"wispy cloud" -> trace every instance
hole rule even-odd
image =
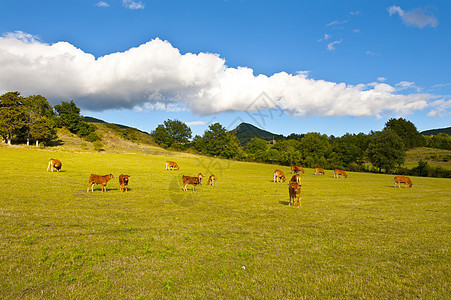
[[[399,93],[399,87],[380,82],[353,85],[310,78],[307,72],[299,72],[295,74],[280,72],[269,76],[261,74],[255,75],[253,69],[246,67],[229,68],[219,54],[203,53],[195,54],[191,53],[181,54],[179,50],[166,41],[155,39],[139,46],[122,52],[117,52],[97,58],[67,42],[47,44],[23,32],[17,32],[0,37],[0,64],[2,68],[0,75],[0,94],[10,91],[20,91],[23,95],[42,94],[52,103],[58,103],[62,100],[74,99],[79,107],[88,111],[101,111],[111,109],[188,110],[196,114],[207,115],[231,111],[253,111],[261,109],[281,109],[293,116],[301,118],[312,116],[375,116],[388,112],[404,115],[428,107],[428,102],[435,98],[429,94],[409,93],[407,89]],[[255,101],[263,92],[273,100],[256,106]]]
[[[326,27],[335,26],[337,26],[345,24],[349,21],[348,20],[338,21],[340,20],[335,20],[331,22],[327,24],[326,23]]]
[[[145,5],[140,1],[128,0],[122,0],[123,6],[129,9],[135,10],[140,9],[144,9]]]
[[[335,41],[330,43],[327,45],[327,49],[328,51],[332,51],[335,50],[336,45],[341,44],[342,42],[342,40],[338,40],[340,41]]]
[[[191,126],[197,126],[204,125],[207,123],[203,121],[192,121],[190,122],[185,122],[186,125]]]
[[[388,79],[385,77],[378,77],[377,80],[381,82],[384,82]]]
[[[430,106],[432,107],[431,111],[427,114],[427,116],[432,117],[443,117],[447,116],[451,118],[451,111],[450,113],[451,107],[451,100],[449,96],[448,95],[448,99],[443,99],[437,100],[431,103]]]
[[[398,14],[404,23],[408,26],[422,28],[429,26],[434,28],[438,26],[438,19],[426,8],[423,9],[419,8],[409,11],[404,11],[401,7],[393,5],[388,8],[387,10],[390,16]]]
[[[104,1],[100,1],[95,4],[97,7],[107,7],[111,6],[106,2]]]
[[[318,42],[326,41],[330,39],[332,36],[333,35],[330,35],[326,33],[325,33],[323,38],[319,39]]]
[[[363,13],[361,11],[357,10],[355,11],[351,11],[350,14],[353,15],[360,15]]]

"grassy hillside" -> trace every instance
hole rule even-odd
[[[405,189],[393,188],[393,176],[371,174],[349,173],[348,179],[334,179],[330,170],[323,176],[315,176],[310,168],[302,177],[302,209],[288,207],[287,183],[272,183],[272,173],[277,166],[239,162],[183,155],[148,155],[139,153],[72,151],[64,148],[42,149],[0,146],[0,176],[3,186],[0,201],[0,299],[42,298],[74,299],[93,298],[131,298],[142,299],[187,298],[426,298],[445,299],[450,293],[450,179],[412,178],[415,187]],[[92,193],[86,191],[90,173],[105,174],[131,174],[128,193],[120,193],[117,178],[108,184],[108,192],[102,193],[99,186]],[[181,191],[181,175],[196,175],[199,171],[208,176],[213,173],[218,177],[215,186],[199,185],[194,193]],[[60,173],[46,172],[49,157],[61,159],[64,167]],[[181,171],[164,171],[164,163],[169,158],[179,163]],[[278,167],[288,173],[289,168]]]
[[[412,168],[418,165],[418,161],[422,160],[426,162],[432,166],[439,166],[447,169],[451,169],[451,150],[433,149],[435,148],[418,147],[418,148],[411,149],[406,152],[406,159],[404,165],[409,168]]]

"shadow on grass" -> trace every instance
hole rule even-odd
[[[287,201],[280,201],[278,202],[282,205],[284,205],[288,206],[289,204],[289,202]]]

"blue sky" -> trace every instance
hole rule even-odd
[[[451,126],[451,1],[297,1],[199,0],[192,1],[72,0],[58,1],[0,0],[0,93],[18,90],[24,95],[41,94],[54,104],[73,99],[82,110],[82,114],[150,131],[167,119],[178,119],[189,124],[194,134],[202,134],[211,123],[218,122],[231,130],[243,121],[273,132],[282,134],[316,132],[337,136],[382,129],[387,119],[403,117],[413,122],[420,131]]]

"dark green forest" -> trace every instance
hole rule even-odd
[[[208,156],[245,161],[287,165],[297,165],[311,168],[318,167],[329,169],[339,168],[345,170],[365,172],[380,172],[422,176],[451,177],[451,171],[438,167],[433,167],[420,160],[417,167],[409,169],[403,167],[407,150],[418,147],[426,147],[451,150],[451,136],[442,132],[427,136],[420,133],[413,123],[403,118],[393,118],[387,121],[383,130],[356,134],[346,134],[340,137],[330,136],[316,132],[302,133],[293,133],[288,136],[276,135],[244,123],[233,130],[228,130],[219,123],[211,124],[202,136],[197,135],[193,137],[191,129],[184,123],[178,120],[167,120],[150,133],[154,144],[164,148],[176,151],[185,151]],[[101,143],[101,138],[95,131],[95,123],[104,122],[93,118],[84,119],[74,101],[64,101],[52,107],[44,96],[37,95],[22,97],[19,92],[9,92],[0,96],[0,134],[4,143],[9,144],[16,143],[29,145],[31,141],[41,146],[49,146],[57,138],[56,130],[63,127],[89,142]],[[135,135],[130,133],[127,126],[122,126],[122,138],[137,142]],[[94,120],[89,123],[84,120]]]

